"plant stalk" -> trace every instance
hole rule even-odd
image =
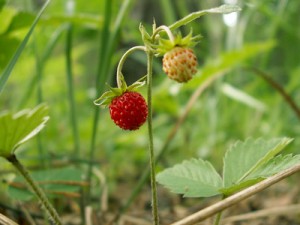
[[[118,88],[121,88],[122,86],[121,82],[122,78],[121,80],[122,70],[123,66],[128,56],[133,53],[133,52],[138,50],[145,51],[146,51],[146,50],[145,46],[136,46],[134,47],[133,47],[126,51],[121,58],[118,65],[117,70],[117,82]]]
[[[218,213],[215,219],[214,224],[215,225],[219,225],[221,220],[222,215],[222,211]]]
[[[72,59],[72,52],[73,32],[73,26],[72,24],[68,24],[67,30],[66,41],[65,53],[66,61],[66,71],[68,90],[68,96],[70,111],[70,120],[72,131],[73,140],[74,144],[74,148],[73,152],[75,156],[79,156],[80,152],[80,144],[79,140],[80,140],[79,136],[77,119],[76,112],[76,108],[75,97],[73,80]]]
[[[219,225],[221,221],[223,211],[222,211],[218,212],[218,214],[216,216],[214,223],[214,225]],[[223,195],[222,200],[226,199],[225,198],[225,195]]]
[[[158,206],[157,197],[157,193],[155,167],[155,161],[154,150],[153,139],[152,118],[152,78],[153,58],[154,54],[148,48],[147,55],[147,75],[148,81],[147,85],[148,109],[148,133],[149,143],[150,165],[150,177],[151,181],[152,199],[152,211],[153,221],[154,225],[159,225]]]
[[[53,222],[56,225],[62,225],[62,223],[55,209],[50,202],[44,192],[34,180],[27,169],[20,163],[15,154],[12,154],[5,158],[12,164],[20,173],[24,178],[29,186],[33,191],[36,195],[40,201],[40,202],[50,218]]]

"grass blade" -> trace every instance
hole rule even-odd
[[[77,120],[75,103],[73,79],[72,62],[71,56],[72,54],[72,47],[73,31],[73,27],[70,23],[67,29],[66,49],[65,53],[66,57],[66,65],[67,73],[66,71],[67,77],[68,91],[68,95],[70,107],[70,117],[72,130],[73,134],[74,148],[74,155],[78,157],[80,145],[79,142],[79,137]]]
[[[16,63],[24,49],[27,43],[33,32],[35,27],[39,20],[42,14],[51,1],[49,0],[48,0],[41,9],[38,14],[25,37],[21,43],[13,57],[7,66],[4,71],[1,75],[0,80],[0,95],[2,91],[13,69]]]

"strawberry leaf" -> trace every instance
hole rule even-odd
[[[259,177],[261,177],[266,178],[284,170],[288,169],[298,164],[300,164],[300,155],[295,155],[289,154],[287,155],[279,155],[270,160],[270,161],[258,169],[252,174],[248,177],[250,178],[254,178],[255,179]]]
[[[216,195],[221,193],[218,191],[222,186],[222,180],[220,176],[216,171],[214,167],[208,162],[201,159],[192,159],[186,161],[171,168],[165,170],[161,172],[157,175],[157,179],[158,183],[162,184],[173,192],[178,194],[182,194],[186,197],[207,197]]]
[[[2,113],[0,116],[0,156],[6,157],[14,152],[19,146],[33,137],[43,129],[45,125],[49,118],[48,116],[48,108],[46,105],[42,104],[31,110],[23,110],[15,114],[8,112]]]
[[[236,185],[238,185],[243,182],[250,180],[253,173],[254,173],[261,167],[267,163],[277,154],[293,140],[289,138],[278,138],[266,141],[262,139],[252,140],[254,139],[249,139],[244,142],[239,141],[230,148],[226,153],[224,158],[223,175],[224,183],[224,187],[227,188]]]

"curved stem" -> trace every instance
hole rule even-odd
[[[149,144],[150,164],[150,177],[151,181],[152,199],[152,209],[153,221],[155,225],[158,225],[159,223],[158,211],[157,194],[156,182],[155,173],[155,160],[153,143],[153,139],[152,118],[152,77],[153,57],[153,52],[149,51],[147,51],[147,66],[148,86],[148,91],[147,95],[148,99],[148,132]]]
[[[117,69],[117,84],[118,88],[121,88],[122,86],[122,71],[121,73],[124,64],[128,56],[135,51],[139,50],[144,51],[146,51],[146,47],[144,46],[137,46],[133,47],[126,51],[123,55],[119,62]]]
[[[174,42],[174,38],[175,39],[169,27],[168,27],[164,25],[163,25],[159,27],[155,30],[155,31],[152,36],[152,37],[154,40],[157,34],[158,36],[159,32],[165,31],[167,34],[171,42]]]
[[[51,219],[55,225],[62,225],[62,223],[55,209],[51,204],[46,195],[44,192],[34,180],[31,176],[28,171],[19,161],[14,154],[10,155],[11,156],[6,157],[7,160],[13,164],[13,165],[20,173],[26,181],[27,183],[34,192],[40,201],[40,202]]]

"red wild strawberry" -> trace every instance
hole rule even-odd
[[[197,59],[192,49],[185,47],[174,47],[174,48],[164,54],[163,61],[163,68],[164,72],[168,75],[169,78],[181,83],[189,81],[197,71]]]
[[[126,91],[121,95],[113,98],[109,106],[111,119],[113,120],[116,125],[125,130],[137,130],[142,125],[143,125],[147,118],[148,113],[148,109],[147,104],[145,100],[142,95],[137,92],[131,91]]]

